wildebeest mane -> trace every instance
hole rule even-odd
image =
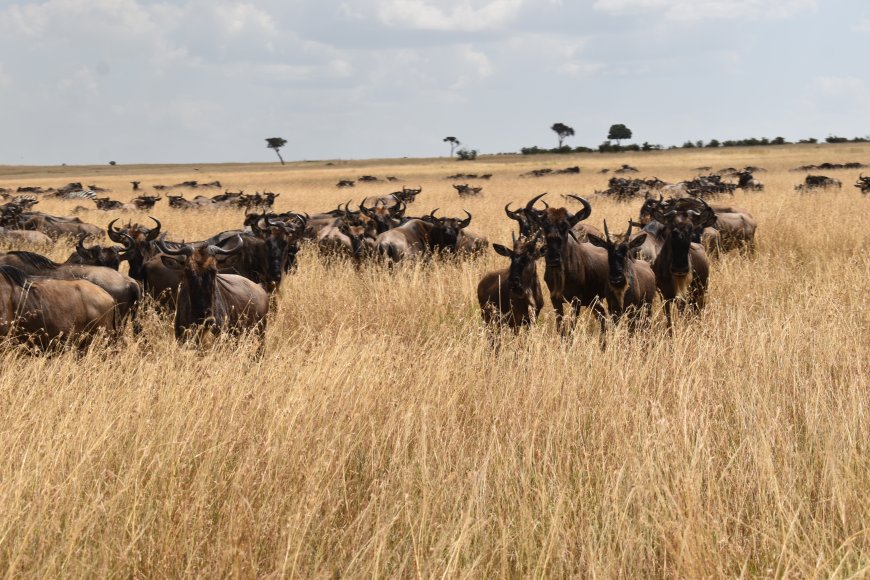
[[[26,273],[19,269],[12,266],[4,265],[0,265],[0,274],[7,279],[10,283],[23,288],[27,281],[28,277]]]
[[[11,251],[7,254],[18,256],[21,260],[38,269],[55,269],[59,267],[59,265],[46,257],[32,252],[24,251]]]

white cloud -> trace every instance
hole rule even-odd
[[[856,77],[821,76],[815,78],[813,82],[815,88],[823,95],[833,97],[852,97],[859,98],[864,96],[867,91],[867,84],[863,79]]]
[[[523,4],[523,0],[490,0],[477,7],[468,1],[454,2],[437,2],[430,0],[381,0],[378,5],[377,12],[379,20],[385,25],[394,27],[427,30],[456,31],[476,31],[498,29],[516,18]],[[439,4],[448,4],[449,6],[439,6]]]
[[[267,13],[249,4],[236,4],[227,6],[216,6],[215,12],[219,21],[227,33],[235,35],[246,33],[274,33],[275,26],[272,17]]]
[[[853,30],[860,32],[870,32],[870,18],[862,18],[858,23],[853,26]]]
[[[621,15],[647,11],[663,11],[666,17],[672,20],[693,21],[711,19],[739,19],[743,18],[760,19],[770,19],[787,18],[799,12],[816,7],[817,0],[596,0],[594,8],[604,12]]]

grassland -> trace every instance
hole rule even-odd
[[[368,195],[391,192],[390,184],[359,185],[351,191],[335,189],[335,181],[365,174],[394,175],[424,191],[409,211],[473,212],[472,228],[503,244],[514,227],[501,208],[541,192],[589,194],[593,225],[624,223],[638,207],[590,195],[607,182],[596,170],[628,163],[669,182],[689,178],[697,166],[765,166],[763,193],[737,193],[732,202],[750,210],[760,222],[756,257],[725,256],[713,265],[708,307],[699,320],[682,321],[672,339],[661,326],[632,338],[617,328],[607,351],[600,350],[594,326],[582,324],[571,339],[559,339],[548,304],[538,325],[492,349],[476,308],[475,287],[482,274],[505,263],[492,252],[477,260],[403,267],[395,272],[326,262],[309,247],[301,252],[299,273],[284,282],[268,331],[266,357],[251,357],[256,345],[228,343],[202,354],[174,344],[170,321],[146,310],[142,337],[127,334],[121,346],[35,359],[8,348],[0,352],[0,566],[8,577],[262,576],[267,577],[862,577],[870,571],[870,251],[870,199],[851,186],[857,172],[836,172],[844,190],[799,196],[792,189],[804,176],[786,170],[806,163],[870,161],[870,146],[848,145],[534,158],[497,157],[466,164],[442,159],[252,165],[25,168],[0,168],[0,186],[96,183],[123,200],[133,197],[128,181],[156,183],[219,179],[229,189],[281,191],[276,208],[313,212]],[[173,212],[162,201],[154,212],[174,238],[199,239],[241,223],[241,211]],[[445,176],[457,172],[494,173],[481,199],[460,200]],[[529,168],[581,165],[581,175],[519,179]],[[45,200],[37,208],[64,215],[85,202]],[[142,221],[145,216],[87,211],[82,218],[103,225],[116,216]],[[68,244],[45,251],[58,260],[71,252]]]

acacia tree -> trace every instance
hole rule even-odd
[[[564,139],[570,136],[574,136],[575,132],[573,128],[562,123],[556,123],[550,128],[558,135],[558,147],[561,149],[563,146]]]
[[[273,137],[271,138],[266,138],[267,144],[267,148],[274,149],[282,165],[286,165],[280,153],[280,148],[286,145],[287,140],[279,137]]]
[[[630,139],[632,136],[632,132],[626,125],[622,124],[615,124],[610,127],[607,139],[616,140],[619,146],[622,139]]]
[[[455,148],[461,144],[457,138],[453,136],[448,136],[443,139],[444,142],[448,142],[450,145],[450,156],[453,157],[454,152]]]

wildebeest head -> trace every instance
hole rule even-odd
[[[546,248],[540,244],[540,230],[530,238],[521,236],[518,240],[512,231],[513,250],[499,244],[493,244],[493,249],[500,255],[510,259],[510,264],[508,272],[508,283],[510,293],[514,295],[525,295],[528,289],[523,283],[524,272],[533,268],[535,261],[544,255]]]
[[[155,218],[148,216],[156,223],[156,227],[150,228],[137,224],[129,224],[123,228],[117,228],[113,225],[119,220],[113,220],[108,224],[107,231],[108,236],[111,240],[124,245],[125,249],[120,255],[120,259],[128,261],[129,269],[129,276],[136,280],[144,280],[144,263],[158,252],[154,243],[160,235],[161,223]]]
[[[639,220],[640,224],[645,225],[652,221],[654,211],[664,200],[663,196],[660,193],[658,199],[651,197],[647,197],[640,209],[639,216]]]
[[[673,275],[685,275],[689,273],[689,252],[691,244],[697,237],[697,231],[710,227],[716,223],[716,215],[713,209],[703,200],[694,198],[679,198],[668,200],[659,204],[653,212],[653,218],[665,226],[665,238],[669,241],[671,252],[670,270]]]
[[[544,203],[545,207],[549,209],[549,205],[541,199],[547,193],[542,193],[528,201],[524,208],[514,211],[510,209],[510,202],[505,207],[505,212],[508,217],[518,222],[521,237],[530,237],[537,229],[535,219],[541,215],[544,210],[535,210],[534,205],[540,200]]]
[[[219,265],[218,260],[235,254],[244,246],[241,236],[236,235],[236,244],[229,248],[224,248],[204,242],[196,244],[183,244],[176,248],[167,247],[160,239],[155,242],[162,253],[161,258],[164,265],[169,268],[182,271],[183,280],[186,285],[192,313],[196,322],[200,322],[209,315],[214,295]]]
[[[428,215],[421,218],[434,226],[430,234],[433,249],[455,251],[461,230],[467,227],[471,223],[472,215],[467,210],[463,210],[467,216],[465,219],[444,217],[442,218],[435,217],[438,207]]]
[[[573,229],[579,222],[588,218],[592,210],[588,201],[581,197],[574,196],[584,207],[574,215],[564,207],[556,208],[549,207],[532,215],[532,223],[541,229],[546,243],[546,261],[549,267],[561,267],[563,249],[569,236],[577,241],[576,235]]]
[[[305,228],[305,220],[298,216],[294,216],[298,223],[297,228],[283,221],[273,221],[269,214],[258,215],[249,213],[244,222],[250,226],[253,234],[265,242],[268,252],[268,281],[265,289],[270,292],[276,291],[283,277],[283,273],[287,271],[287,261],[291,244],[298,240]],[[261,227],[261,221],[265,227]]]
[[[370,208],[365,206],[365,199],[359,205],[360,214],[373,221],[377,235],[400,225],[404,213],[407,206],[403,201],[399,200],[394,204],[389,206],[380,202],[376,203],[374,207]]]
[[[76,245],[75,252],[67,261],[67,263],[100,266],[118,270],[121,260],[121,252],[129,251],[132,247],[131,240],[124,240],[124,246],[101,246],[97,245],[89,248],[85,247],[84,240],[87,235],[80,236]]]
[[[590,243],[606,250],[608,255],[609,276],[608,280],[610,287],[617,299],[619,306],[623,307],[623,299],[629,283],[626,271],[628,269],[632,250],[640,247],[645,241],[648,234],[642,233],[631,240],[632,226],[631,220],[626,232],[617,240],[611,239],[606,220],[604,220],[604,231],[605,235],[603,239],[592,233],[586,234]]]

